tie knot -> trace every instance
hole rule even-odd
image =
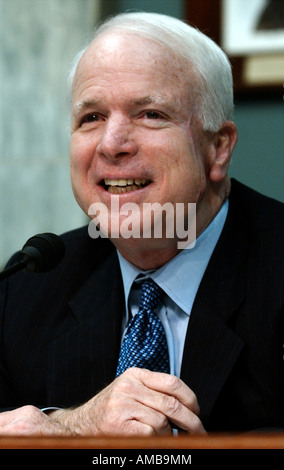
[[[149,310],[154,311],[156,308],[158,304],[161,297],[162,291],[158,285],[151,279],[148,279],[142,283],[141,288],[141,294],[139,310]]]

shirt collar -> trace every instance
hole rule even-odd
[[[223,228],[228,212],[228,200],[226,200],[221,209],[206,229],[197,239],[194,247],[188,249],[184,249],[162,267],[154,271],[141,272],[141,270],[129,262],[118,252],[124,287],[127,315],[128,317],[128,298],[134,280],[140,275],[147,277],[151,277],[186,314],[190,315],[193,302],[200,283],[209,261]]]

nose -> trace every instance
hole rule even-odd
[[[97,146],[97,151],[99,155],[109,159],[116,160],[123,157],[134,156],[137,152],[137,145],[134,139],[131,122],[127,117],[114,115],[108,118],[102,131],[101,137]]]

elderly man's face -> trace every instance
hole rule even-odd
[[[116,197],[120,205],[127,202],[136,203],[139,207],[146,203],[197,203],[202,200],[206,189],[206,164],[207,154],[206,133],[202,131],[201,125],[193,115],[188,83],[188,76],[170,54],[148,40],[132,35],[109,34],[97,40],[89,49],[79,64],[73,88],[71,154],[71,175],[74,194],[80,206],[87,213],[91,204],[100,202],[111,208],[111,197]]]

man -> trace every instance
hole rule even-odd
[[[96,219],[103,233],[106,229],[109,238],[92,239],[85,228],[63,235],[66,248],[65,258],[53,272],[42,274],[17,274],[1,285],[1,376],[0,385],[2,433],[33,433],[79,435],[138,434],[145,435],[171,433],[173,427],[191,433],[204,433],[210,431],[242,431],[283,426],[283,237],[284,205],[258,194],[228,177],[228,168],[237,137],[236,125],[231,121],[233,100],[230,65],[225,55],[209,38],[178,20],[160,15],[137,13],[117,16],[102,26],[75,65],[72,77],[72,130],[70,152],[72,188],[77,201],[85,213],[95,217],[92,206],[107,207],[107,216]],[[164,293],[156,311],[165,332],[170,368],[167,372],[131,366],[116,376],[119,354],[128,332],[127,327],[137,315],[139,293],[134,281],[151,277]],[[185,226],[190,223],[187,207],[196,204],[196,243],[182,250],[178,248],[179,236],[168,237],[162,220],[162,237],[143,237],[143,209],[148,203],[183,205]],[[121,210],[125,204],[134,204],[139,209],[131,223],[142,232],[140,237],[113,236],[113,202]],[[126,219],[124,211],[117,211],[118,228],[122,229]]]

